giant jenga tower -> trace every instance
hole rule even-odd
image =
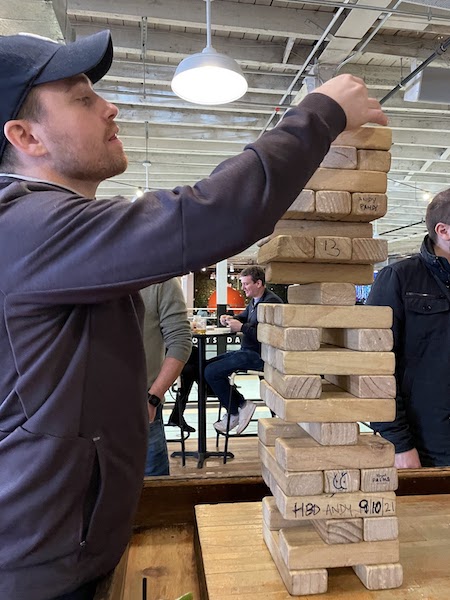
[[[258,337],[262,344],[262,357],[265,362],[265,380],[261,384],[261,396],[278,418],[259,420],[259,442],[263,476],[274,497],[263,499],[264,538],[289,592],[295,596],[327,592],[328,568],[350,566],[368,589],[386,589],[401,586],[403,569],[399,563],[398,524],[396,514],[397,471],[394,467],[394,447],[381,437],[359,431],[358,421],[392,421],[395,417],[395,389],[392,326],[392,310],[388,307],[355,306],[355,284],[372,283],[373,264],[387,259],[387,242],[373,238],[371,221],[384,215],[387,209],[386,186],[390,160],[391,133],[389,129],[368,127],[339,136],[318,170],[277,226],[271,239],[259,249],[258,262],[266,265],[267,281],[293,284],[288,291],[289,305],[260,305],[258,309]]]

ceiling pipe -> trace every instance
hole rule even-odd
[[[283,105],[284,101],[290,96],[294,87],[309,65],[310,62],[317,53],[328,35],[341,15],[349,6],[346,6],[339,9],[334,15],[332,19],[318,40],[305,60],[302,66],[296,75],[285,93],[279,102],[279,106]],[[279,114],[278,110],[274,110],[271,114],[268,120],[262,130],[260,136],[266,131],[275,116]],[[349,0],[344,0],[346,5],[351,1]]]

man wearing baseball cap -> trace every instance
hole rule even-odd
[[[387,124],[378,102],[368,98],[364,82],[346,74],[324,84],[295,108],[287,112],[278,126],[217,167],[210,176],[194,185],[147,193],[133,204],[122,198],[94,200],[98,183],[125,170],[127,163],[115,120],[118,110],[95,93],[91,86],[107,72],[113,59],[110,33],[105,31],[64,46],[36,36],[20,35],[0,38],[0,303],[0,595],[1,600],[85,600],[93,597],[97,581],[115,567],[128,541],[141,488],[146,451],[148,419],[144,352],[141,335],[143,312],[139,289],[229,257],[268,234],[319,165],[334,138],[345,128],[352,129],[368,121]],[[232,227],[224,230],[230,214],[235,216]]]

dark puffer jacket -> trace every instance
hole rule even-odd
[[[368,299],[368,304],[392,306],[394,313],[394,349],[396,357],[397,403],[397,415],[394,423],[371,423],[383,436],[395,444],[397,454],[417,448],[423,466],[450,466],[450,266],[447,260],[434,254],[428,235],[424,240],[419,254],[383,269],[376,279]]]

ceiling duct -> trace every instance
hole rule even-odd
[[[450,4],[449,0],[408,0],[408,3],[427,7],[445,10],[450,10]]]
[[[450,104],[450,68],[432,67],[428,66],[412,79],[406,88],[404,96],[404,101],[415,102],[421,102],[443,104]],[[413,63],[411,67],[413,71],[417,66]]]

